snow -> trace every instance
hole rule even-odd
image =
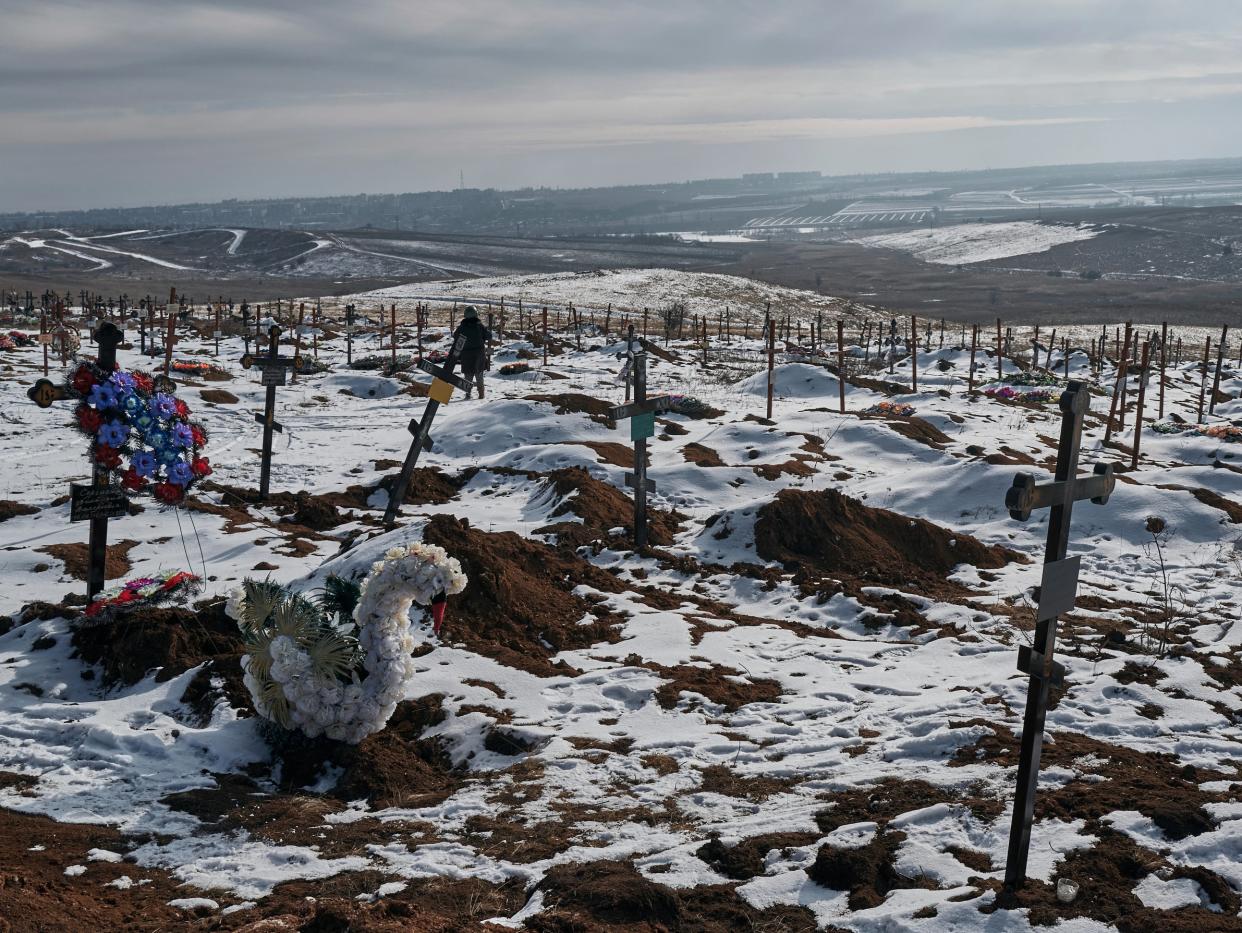
[[[852,237],[852,241],[867,246],[907,251],[924,262],[949,265],[962,265],[1047,251],[1059,245],[1090,239],[1098,235],[1098,228],[1084,224],[1048,224],[1026,221],[1002,223],[970,223],[892,233]]]
[[[820,834],[816,818],[837,793],[886,780],[922,780],[956,798],[970,793],[1011,806],[1014,768],[956,754],[1003,727],[1018,731],[1027,683],[1015,670],[1014,605],[1039,582],[1040,565],[1014,563],[985,575],[964,564],[953,577],[970,590],[955,600],[892,584],[817,599],[785,574],[771,584],[724,570],[735,562],[756,563],[755,514],[780,491],[838,489],[856,499],[1040,557],[1047,516],[1014,523],[1002,506],[1017,466],[989,463],[967,449],[1010,447],[1043,464],[1056,408],[1024,409],[962,391],[969,352],[951,348],[919,352],[920,391],[893,396],[950,438],[942,451],[854,413],[886,397],[851,385],[840,415],[837,377],[806,355],[781,352],[774,376],[774,424],[761,423],[768,387],[760,342],[737,339],[712,351],[731,368],[703,371],[683,344],[681,362],[651,361],[651,390],[696,396],[726,413],[704,420],[667,416],[687,433],[651,442],[654,504],[687,516],[667,555],[700,561],[703,573],[691,575],[667,560],[603,546],[582,555],[629,585],[621,592],[580,591],[620,618],[619,640],[558,653],[577,672],[541,678],[467,649],[449,633],[420,657],[407,696],[445,695],[446,719],[424,733],[475,779],[437,805],[377,810],[360,801],[324,819],[325,832],[368,818],[428,823],[435,838],[384,838],[344,857],[210,826],[159,801],[174,793],[216,786],[216,775],[261,769],[271,755],[254,722],[221,703],[205,725],[187,725],[178,707],[193,672],[108,691],[85,679],[64,618],[27,622],[0,636],[0,770],[38,777],[30,791],[0,790],[3,806],[68,822],[107,824],[144,841],[131,850],[75,852],[68,876],[125,857],[134,873],[161,867],[204,896],[171,902],[187,911],[250,909],[286,880],[314,881],[364,869],[385,875],[358,898],[391,898],[417,878],[474,878],[532,886],[558,863],[622,859],[673,888],[728,882],[696,853],[713,834],[729,844],[771,832],[817,833],[815,843],[767,852],[762,873],[736,887],[751,905],[805,904],[822,924],[855,931],[1030,930],[1024,911],[979,913],[994,897],[970,878],[1000,879],[1010,810],[981,815],[959,802],[919,802],[887,823],[904,834],[894,867],[935,887],[893,891],[879,907],[851,912],[846,893],[818,887],[806,874],[821,844],[866,845],[879,823],[857,822]],[[1242,646],[1233,533],[1226,514],[1192,495],[1200,487],[1237,501],[1242,491],[1234,446],[1209,437],[1145,434],[1141,469],[1126,474],[1106,507],[1084,504],[1075,509],[1071,551],[1083,555],[1082,595],[1150,605],[1160,570],[1143,519],[1159,513],[1175,530],[1162,555],[1195,625],[1182,656],[1143,655],[1132,622],[1110,608],[1081,613],[1126,621],[1129,651],[1094,641],[1061,655],[1071,685],[1048,718],[1051,736],[1072,733],[1230,777],[1242,753],[1236,710],[1242,694],[1209,676]],[[519,471],[578,466],[623,490],[623,472],[582,442],[627,442],[627,434],[526,395],[575,391],[619,404],[617,345],[590,339],[548,363],[567,379],[490,377],[486,402],[454,400],[440,411],[422,466],[477,471],[449,503],[404,507],[401,526],[384,533],[372,511],[352,512],[306,555],[287,554],[277,512],[265,507],[229,532],[223,516],[155,508],[113,522],[112,540],[134,539],[132,574],[186,566],[209,577],[205,597],[219,597],[265,560],[273,578],[313,592],[328,574],[364,569],[394,544],[418,540],[433,514],[466,516],[473,528],[537,538],[562,499]],[[342,342],[321,340],[320,356],[335,369],[279,389],[272,488],[332,493],[381,478],[374,461],[401,459],[424,401],[400,393],[401,381],[344,369]],[[24,398],[41,356],[35,348],[5,353],[15,376],[0,383],[8,449],[0,473],[0,497],[41,508],[0,523],[0,613],[81,590],[55,558],[34,548],[85,540],[56,499],[88,475],[80,438],[67,428],[67,406],[39,410]],[[636,306],[683,298],[713,315],[720,307],[712,289],[741,294],[735,280],[643,272],[517,277],[445,284],[443,296],[468,287],[485,296],[603,304],[612,293]],[[213,433],[207,450],[225,487],[254,485],[261,386],[238,366],[241,342],[227,338],[219,363],[234,380],[178,390]],[[1242,888],[1242,806],[1213,803],[1214,830],[1174,841],[1138,811],[1115,811],[1103,821],[1179,867],[1206,867]],[[655,700],[667,677],[655,666],[730,667],[746,680],[775,680],[781,696],[733,710],[686,692],[670,710]],[[531,823],[570,821],[571,841],[552,856],[523,863],[469,835],[470,817],[498,815]],[[1029,875],[1049,882],[1070,853],[1098,841],[1083,819],[1036,821]],[[536,741],[537,790],[515,807],[502,796],[519,784],[511,757],[486,749],[486,733],[502,717],[507,728]],[[1198,882],[1150,875],[1134,887],[1143,903],[1163,909],[1208,903]],[[740,778],[781,778],[782,787],[760,801],[704,790],[703,771],[716,764]],[[1102,753],[1043,771],[1041,790],[1106,778],[1114,762]],[[1168,409],[1193,416],[1199,382],[1191,362],[1171,373]],[[866,602],[896,596],[927,626],[920,634]],[[1085,430],[1083,466],[1120,455],[1102,447],[1102,427],[1093,419]],[[801,453],[816,472],[765,479],[754,468],[782,465]],[[1116,676],[1131,662],[1149,664],[1164,676],[1123,686]],[[681,454],[687,442],[713,449],[725,465],[700,468]],[[539,893],[500,925],[515,928],[548,907]],[[952,846],[984,853],[997,870],[980,872],[961,863]],[[374,300],[412,302],[426,285],[369,293]],[[201,392],[222,386],[241,398],[237,406],[204,403]],[[835,300],[798,292],[803,308],[841,309]],[[1110,926],[1080,917],[1055,930],[1106,931]],[[628,743],[624,751],[599,755],[574,743]],[[875,377],[908,383],[907,359]],[[730,307],[761,315],[762,290]],[[574,805],[600,808],[590,820],[566,817]],[[187,339],[184,353],[208,360],[207,346]],[[376,352],[375,337],[363,336],[354,354]],[[705,600],[728,607],[747,623],[719,615]],[[203,495],[214,504],[236,505],[220,491]],[[807,450],[808,437],[822,441],[825,459]],[[1236,778],[1201,785],[1225,794]],[[667,595],[654,607],[642,587]],[[332,772],[306,794],[329,790]],[[426,342],[444,347],[441,327]]]

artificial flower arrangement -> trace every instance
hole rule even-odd
[[[10,330],[7,335],[16,347],[29,347],[35,345],[37,342],[34,336],[25,332],[18,330]]]
[[[498,371],[500,375],[517,375],[529,372],[531,368],[529,363],[521,361],[504,364],[500,367]]]
[[[1165,434],[1194,434],[1228,442],[1242,442],[1242,428],[1231,424],[1196,425],[1182,422],[1161,421],[1150,424],[1150,429],[1156,433]]]
[[[670,395],[667,410],[671,413],[679,414],[694,419],[701,419],[712,418],[722,416],[723,412],[692,396],[682,395]]]
[[[863,415],[876,415],[888,417],[909,417],[914,415],[916,411],[915,407],[908,404],[883,401],[862,410]]]
[[[10,337],[6,335],[0,334],[0,350],[9,350],[16,349],[17,345],[15,341]]]
[[[105,371],[93,361],[81,361],[67,381],[71,395],[81,400],[75,411],[75,422],[79,430],[91,439],[90,458],[94,464],[118,475],[122,486],[133,494],[149,488],[158,500],[170,505],[180,503],[189,489],[200,479],[212,473],[210,462],[200,453],[208,438],[203,426],[190,420],[190,410],[184,401],[169,393],[157,391],[150,375],[136,371]]]
[[[90,603],[84,611],[86,618],[101,622],[114,612],[139,606],[151,606],[179,600],[186,595],[195,591],[201,586],[201,578],[194,574],[183,571],[172,571],[129,580],[120,587],[107,590]]]
[[[1033,385],[1028,388],[1022,384],[992,384],[983,388],[984,394],[992,398],[1003,401],[1036,402],[1058,402],[1062,393],[1061,388],[1052,388],[1042,385]]]
[[[463,592],[467,581],[458,561],[438,546],[419,543],[390,549],[373,567],[359,589],[351,595],[345,582],[330,578],[320,605],[273,582],[248,580],[230,594],[225,612],[239,624],[248,650],[242,661],[244,680],[260,716],[285,730],[299,730],[311,739],[321,735],[353,744],[382,729],[405,694],[406,683],[415,673],[410,608],[414,604],[430,608],[431,631],[438,634],[442,623],[446,596]]]
[[[203,376],[213,372],[223,372],[220,368],[211,363],[204,361],[178,359],[171,362],[171,369],[176,372],[189,375],[198,375]]]

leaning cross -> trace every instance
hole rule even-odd
[[[93,466],[93,476],[91,485],[71,484],[70,522],[90,520],[88,555],[87,598],[91,601],[104,588],[108,523],[109,519],[128,514],[128,499],[122,487],[109,484],[109,471],[97,463]],[[109,373],[116,367],[116,351],[123,338],[122,332],[110,322],[104,322],[95,333],[99,351],[97,361],[99,368]],[[62,386],[56,386],[46,379],[39,379],[27,394],[41,408],[50,407],[53,402],[70,398],[70,393]]]
[[[453,373],[465,345],[465,335],[460,335],[455,340],[442,368],[427,360],[419,360],[418,367],[434,377],[428,392],[429,398],[421,420],[411,419],[407,428],[414,438],[398,475],[391,489],[384,517],[384,525],[391,528],[394,524],[415,466],[422,450],[431,448],[430,432],[432,423],[440,405],[449,403],[454,387],[466,392],[468,384]]]
[[[1032,474],[1018,473],[1006,495],[1006,505],[1012,518],[1025,522],[1034,509],[1050,508],[1043,575],[1037,593],[1036,629],[1033,646],[1019,648],[1018,669],[1030,676],[1024,717],[1017,789],[1011,824],[1005,878],[1005,889],[1012,891],[1024,886],[1041,752],[1050,686],[1064,682],[1065,667],[1053,659],[1059,615],[1073,609],[1081,560],[1080,556],[1066,557],[1073,502],[1086,499],[1101,505],[1106,503],[1115,486],[1113,464],[1094,464],[1094,475],[1079,478],[1077,472],[1083,420],[1090,403],[1088,390],[1082,382],[1070,381],[1060,400],[1062,420],[1054,482],[1037,485]]]
[[[670,401],[669,397],[646,398],[646,352],[635,339],[634,325],[630,324],[628,332],[626,372],[634,383],[634,402],[610,408],[610,416],[614,422],[629,419],[631,440],[634,444],[634,473],[625,473],[625,484],[634,489],[634,547],[640,550],[647,544],[647,493],[655,491],[655,483],[647,478],[647,439],[655,435],[655,414],[669,409]]]
[[[254,413],[254,420],[264,426],[259,497],[266,500],[269,492],[273,432],[283,432],[283,426],[274,419],[276,387],[286,385],[288,369],[296,365],[293,358],[279,356],[279,337],[282,329],[274,325],[269,330],[269,349],[266,357],[253,357],[248,353],[241,358],[242,368],[249,369],[253,366],[259,368],[261,375],[261,385],[266,387],[265,409],[262,414]]]

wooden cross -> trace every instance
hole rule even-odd
[[[88,553],[87,598],[91,601],[104,588],[108,519],[128,514],[128,499],[123,488],[109,484],[109,470],[95,463],[91,485],[71,484],[71,522],[90,520]],[[116,349],[123,339],[123,333],[112,323],[106,322],[98,328],[95,336],[99,348],[98,366],[106,372],[113,370],[116,364]],[[39,379],[27,394],[40,408],[47,408],[55,401],[71,398],[65,387],[55,385],[46,379]]]
[[[1004,887],[1012,892],[1025,884],[1035,797],[1050,686],[1064,682],[1065,667],[1053,659],[1059,615],[1073,609],[1081,560],[1080,556],[1066,557],[1073,503],[1085,499],[1101,505],[1106,503],[1115,486],[1114,465],[1095,463],[1093,476],[1077,477],[1083,419],[1091,401],[1085,383],[1070,381],[1060,400],[1062,420],[1054,482],[1037,485],[1031,473],[1018,473],[1006,495],[1006,506],[1012,518],[1025,522],[1034,509],[1051,508],[1042,578],[1036,596],[1038,605],[1034,646],[1019,648],[1018,669],[1029,675],[1016,794],[1011,825]]]
[[[634,549],[643,549],[647,542],[647,493],[655,491],[655,483],[646,476],[647,440],[655,434],[655,414],[668,410],[670,401],[667,397],[647,398],[646,371],[647,354],[635,339],[635,329],[633,323],[628,327],[627,350],[627,368],[634,385],[634,402],[610,408],[610,415],[613,422],[629,419],[631,440],[634,444],[634,473],[625,473],[625,484],[634,490]]]
[[[408,430],[414,437],[397,478],[391,490],[384,517],[384,523],[389,529],[393,526],[414,468],[423,449],[430,450],[432,443],[430,433],[432,423],[440,405],[449,403],[454,387],[467,392],[469,384],[453,374],[466,343],[465,335],[458,335],[442,368],[426,360],[419,360],[418,367],[434,377],[429,390],[429,399],[421,420],[410,419]]]
[[[261,375],[261,384],[266,387],[265,411],[261,414],[254,413],[255,421],[264,426],[259,495],[261,500],[267,498],[270,486],[270,473],[273,432],[283,432],[283,426],[274,419],[276,387],[286,385],[288,369],[296,365],[293,358],[279,356],[279,337],[282,330],[274,324],[269,330],[269,348],[266,357],[253,357],[248,353],[241,358],[242,368],[249,369],[253,366],[259,368]]]

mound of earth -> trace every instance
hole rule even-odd
[[[63,562],[66,574],[75,580],[86,581],[88,576],[89,562],[89,553],[88,544],[81,542],[71,542],[44,546],[35,550],[45,553]],[[104,570],[105,579],[117,579],[128,574],[132,566],[127,553],[140,542],[129,540],[124,540],[106,546]]]
[[[560,393],[558,394],[538,394],[526,396],[525,400],[544,402],[552,405],[557,414],[563,415],[572,413],[585,414],[593,421],[610,426],[612,422],[610,414],[612,403],[579,393]]]
[[[34,514],[38,512],[39,508],[8,500],[0,500],[0,522],[19,516]]]
[[[203,389],[199,396],[206,402],[216,404],[235,404],[239,402],[239,398],[231,392],[221,389]]]
[[[442,546],[460,562],[471,583],[463,594],[450,598],[443,636],[449,641],[462,641],[468,649],[508,665],[543,677],[566,673],[565,667],[552,664],[550,658],[559,651],[587,647],[602,641],[614,642],[620,638],[615,624],[621,620],[572,592],[583,584],[604,592],[620,592],[624,587],[614,576],[569,553],[522,537],[512,532],[488,533],[472,529],[466,521],[442,514],[432,517],[423,533],[425,542]]]
[[[575,548],[589,542],[606,538],[611,528],[622,527],[628,530],[632,527],[634,510],[632,500],[620,490],[608,483],[598,480],[581,466],[554,470],[548,477],[547,484],[556,496],[565,500],[552,511],[551,517],[575,515],[583,522],[563,521],[538,529],[538,533],[556,534],[560,543]],[[648,536],[651,543],[658,546],[670,545],[678,528],[675,514],[648,507]]]
[[[755,551],[762,559],[781,562],[787,569],[807,575],[844,574],[897,586],[908,586],[913,582],[944,586],[944,577],[960,564],[971,564],[980,568],[998,568],[1021,556],[1000,546],[988,546],[967,534],[955,533],[931,522],[868,506],[833,489],[813,492],[787,489],[757,511],[755,526]]]

